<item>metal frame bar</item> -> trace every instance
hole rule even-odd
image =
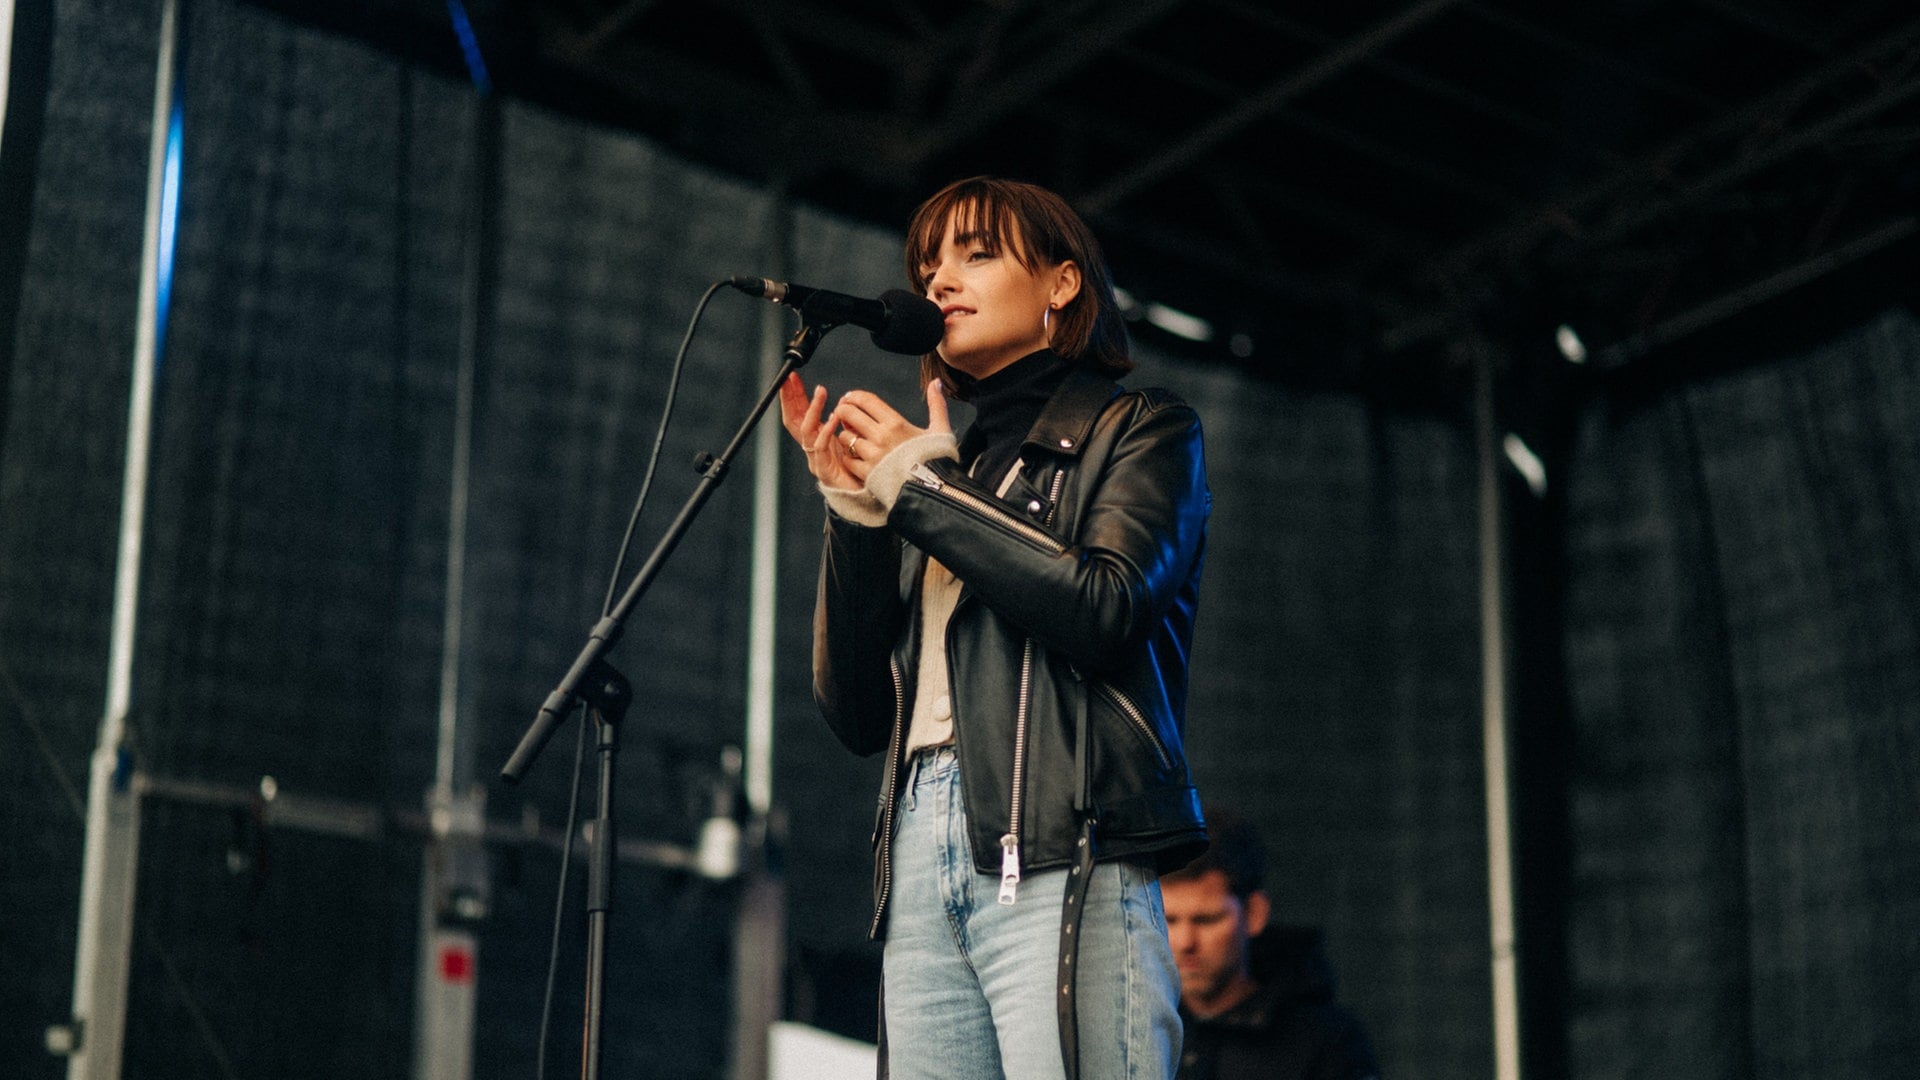
[[[1425,0],[1411,6],[1327,52],[1313,62],[1290,73],[1199,127],[1196,131],[1127,172],[1116,177],[1081,200],[1084,208],[1095,214],[1109,213],[1124,200],[1197,160],[1205,152],[1262,117],[1356,65],[1380,49],[1457,4],[1461,0]]]
[[[69,1080],[118,1080],[121,1062],[138,857],[139,799],[128,788],[127,723],[134,695],[133,668],[157,368],[162,355],[165,294],[177,185],[173,121],[178,102],[179,0],[161,0],[145,214],[136,313],[118,551],[108,659],[107,699],[91,761],[75,955],[72,1021],[66,1032]]]

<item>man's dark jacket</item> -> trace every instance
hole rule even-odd
[[[1321,932],[1312,928],[1274,925],[1252,942],[1252,974],[1260,988],[1254,995],[1216,1016],[1200,1020],[1181,1008],[1186,1031],[1178,1080],[1369,1080],[1379,1075],[1371,1045],[1358,1019],[1334,1003],[1334,974],[1323,948]]]

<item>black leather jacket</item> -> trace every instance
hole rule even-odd
[[[1104,377],[1076,370],[1054,394],[1022,445],[1022,473],[1001,499],[945,459],[919,467],[901,491],[884,528],[863,527],[829,513],[816,611],[814,672],[816,698],[833,732],[855,753],[889,752],[875,834],[875,910],[872,935],[881,936],[890,884],[890,841],[918,648],[916,602],[927,554],[936,557],[964,583],[945,640],[956,742],[975,866],[983,873],[1016,874],[1070,865],[1083,824],[1092,819],[1095,859],[1139,859],[1163,871],[1185,863],[1205,846],[1204,824],[1182,745],[1189,653],[1210,503],[1198,416],[1167,391],[1125,391]]]

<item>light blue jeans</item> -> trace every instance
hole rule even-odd
[[[1015,905],[998,904],[998,875],[976,873],[970,858],[957,761],[950,747],[916,754],[896,815],[887,934],[883,958],[890,1080],[1061,1080],[1064,1076],[1056,1008],[1056,967],[1067,869],[1024,876]],[[1179,979],[1168,942],[1159,885],[1149,870],[1127,863],[1096,864],[1085,907],[1076,992],[1082,1080],[1167,1080],[1175,1074],[1182,1033],[1177,1010]]]

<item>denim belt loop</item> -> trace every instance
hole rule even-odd
[[[907,811],[913,811],[916,807],[916,790],[923,754],[916,752],[908,756],[907,771],[903,785],[904,807]]]
[[[957,765],[954,746],[949,743],[916,748],[909,756],[907,773],[903,787],[905,795],[905,808],[911,812],[917,805],[915,792],[924,772],[928,776],[936,776],[944,769]]]

